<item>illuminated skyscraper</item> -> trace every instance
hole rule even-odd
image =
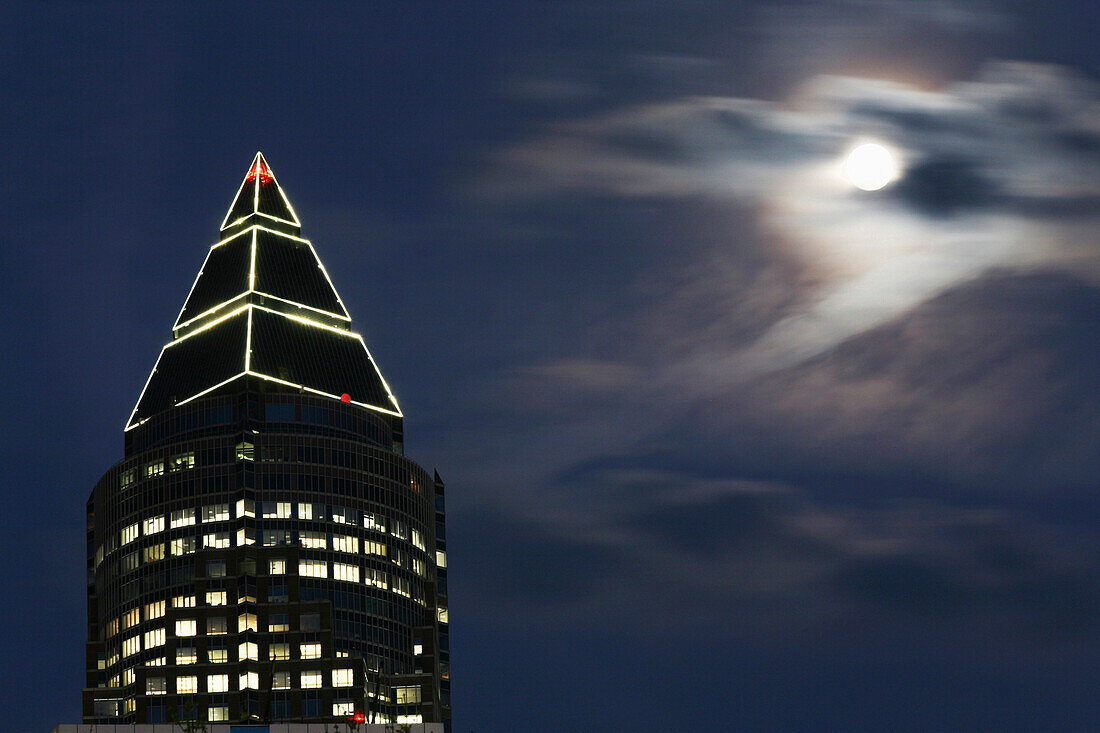
[[[309,241],[302,238],[299,220],[262,155],[257,153],[221,227],[220,241],[212,246],[125,427],[125,457],[98,482],[87,504],[88,592],[87,686],[83,694],[84,722],[147,723],[175,721],[342,721],[359,712],[376,722],[446,722],[450,718],[444,483],[403,455],[402,412]]]

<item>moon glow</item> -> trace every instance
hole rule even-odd
[[[842,175],[851,184],[864,191],[874,191],[882,188],[898,177],[898,166],[892,154],[884,146],[874,143],[865,143],[857,146],[849,153],[842,167]]]

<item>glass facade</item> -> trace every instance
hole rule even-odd
[[[308,242],[298,237],[297,220],[265,161],[257,155],[222,231],[250,241],[247,227],[265,225],[277,214],[286,237],[265,233],[263,281],[267,289],[310,301],[279,300],[254,290],[256,258],[250,255],[251,276],[232,242],[219,257],[228,270],[220,275],[209,258],[125,430],[125,456],[97,484],[87,504],[88,606],[87,680],[83,703],[85,723],[137,723],[186,720],[339,722],[360,711],[372,722],[449,722],[444,483],[403,455],[402,414],[361,339],[336,318],[344,309]],[[248,186],[261,186],[266,198],[246,200]]]

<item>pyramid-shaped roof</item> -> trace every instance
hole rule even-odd
[[[300,228],[300,222],[262,154],[258,151],[222,224],[223,231],[241,223],[250,216],[259,216]]]
[[[127,424],[128,431],[164,409],[183,404],[249,375],[338,400],[346,393],[353,403],[371,410],[399,417],[401,410],[360,335],[349,330],[351,319],[311,243],[299,236],[299,221],[263,156],[258,152],[221,227],[224,238],[211,247],[173,328],[173,340],[164,347]]]

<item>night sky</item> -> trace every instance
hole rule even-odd
[[[3,387],[2,730],[41,731],[79,719],[85,640],[84,502],[99,476],[122,456],[122,429],[254,153],[262,149],[406,414],[406,453],[447,480],[455,731],[740,730],[1100,730],[1100,92],[1100,13],[1094,3],[835,0],[772,2],[648,2],[127,4],[23,3],[0,10]],[[862,192],[837,175],[846,152],[867,139],[893,150],[901,176],[879,191]]]

